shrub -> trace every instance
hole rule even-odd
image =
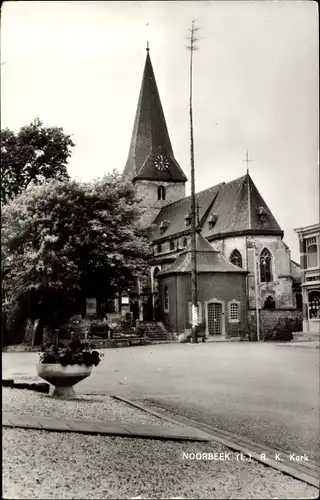
[[[81,364],[88,366],[97,366],[100,362],[103,356],[103,354],[95,350],[95,346],[86,342],[81,342],[79,339],[72,341],[66,346],[61,343],[49,343],[41,347],[41,351],[39,354],[39,359],[40,363],[47,363],[60,364],[63,366]]]

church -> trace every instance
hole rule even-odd
[[[256,312],[259,308],[262,329],[273,329],[279,322],[291,319],[294,323],[299,318],[301,298],[299,284],[299,265],[292,261],[290,250],[283,240],[283,232],[248,172],[244,175],[229,182],[222,182],[196,194],[197,219],[196,223],[198,294],[198,318],[199,330],[207,337],[237,337],[242,334],[256,329]],[[130,177],[135,186],[144,210],[143,221],[154,225],[152,236],[153,257],[150,263],[150,276],[148,282],[139,284],[139,321],[160,321],[174,334],[191,331],[191,197],[186,195],[187,178],[174,154],[156,82],[148,48],[128,156],[123,175]]]

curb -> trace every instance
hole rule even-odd
[[[271,467],[283,473],[317,488],[319,488],[319,479],[320,465],[314,461],[302,462],[291,462],[289,454],[255,442],[247,438],[238,436],[230,432],[221,430],[204,423],[196,421],[190,418],[170,413],[168,410],[160,408],[161,413],[143,405],[132,401],[126,398],[114,395],[109,395],[112,397],[153,415],[176,424],[184,424],[190,429],[197,429],[207,433],[214,440],[219,442],[232,450],[242,453],[263,464]],[[270,457],[277,457],[281,457],[281,461],[276,459]],[[264,455],[268,457],[266,461]]]
[[[5,387],[15,389],[25,389],[48,394],[50,390],[50,384],[41,382],[37,383],[17,382],[16,382],[12,379],[6,379],[2,380],[2,387]]]
[[[286,344],[277,344],[278,347],[283,347],[300,348],[315,349],[319,349],[319,344],[317,345],[300,345],[300,343],[298,342],[290,345]]]

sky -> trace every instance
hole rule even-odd
[[[251,177],[284,232],[284,240],[290,247],[293,259],[299,262],[298,241],[294,228],[319,222],[319,124],[318,9],[316,1],[237,1],[171,1],[79,2],[5,2],[2,7],[1,46],[1,95],[1,128],[8,127],[15,131],[39,117],[46,126],[58,126],[71,135],[76,145],[68,166],[69,175],[84,180],[100,177],[114,169],[122,172],[126,163],[145,61],[147,41],[175,157],[190,180],[189,103],[189,53],[186,47],[188,31],[194,16],[198,29],[198,49],[194,54],[193,92],[196,186],[197,191],[244,175],[246,171],[245,154],[249,151]]]

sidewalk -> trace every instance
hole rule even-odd
[[[319,341],[294,341],[294,340],[290,342],[279,343],[275,344],[278,346],[285,347],[300,348],[304,348],[319,349],[319,345],[320,345]]]
[[[275,463],[273,450],[260,449],[258,444],[185,418],[157,412],[152,409],[120,397],[81,395],[75,400],[58,400],[43,394],[4,388],[3,437],[3,478],[5,498],[24,498],[29,499],[58,498],[95,498],[99,500],[129,498],[217,498],[318,498],[317,466],[311,462],[291,470],[285,458],[283,463]],[[259,460],[260,453],[269,453],[268,462]]]
[[[71,432],[91,434],[112,435],[139,438],[167,439],[174,440],[201,441],[210,441],[214,438],[203,431],[185,426],[178,428],[167,427],[143,424],[125,424],[115,421],[110,422],[106,421],[98,421],[70,420],[20,415],[16,415],[12,413],[2,412],[2,427],[12,427],[61,432]]]

